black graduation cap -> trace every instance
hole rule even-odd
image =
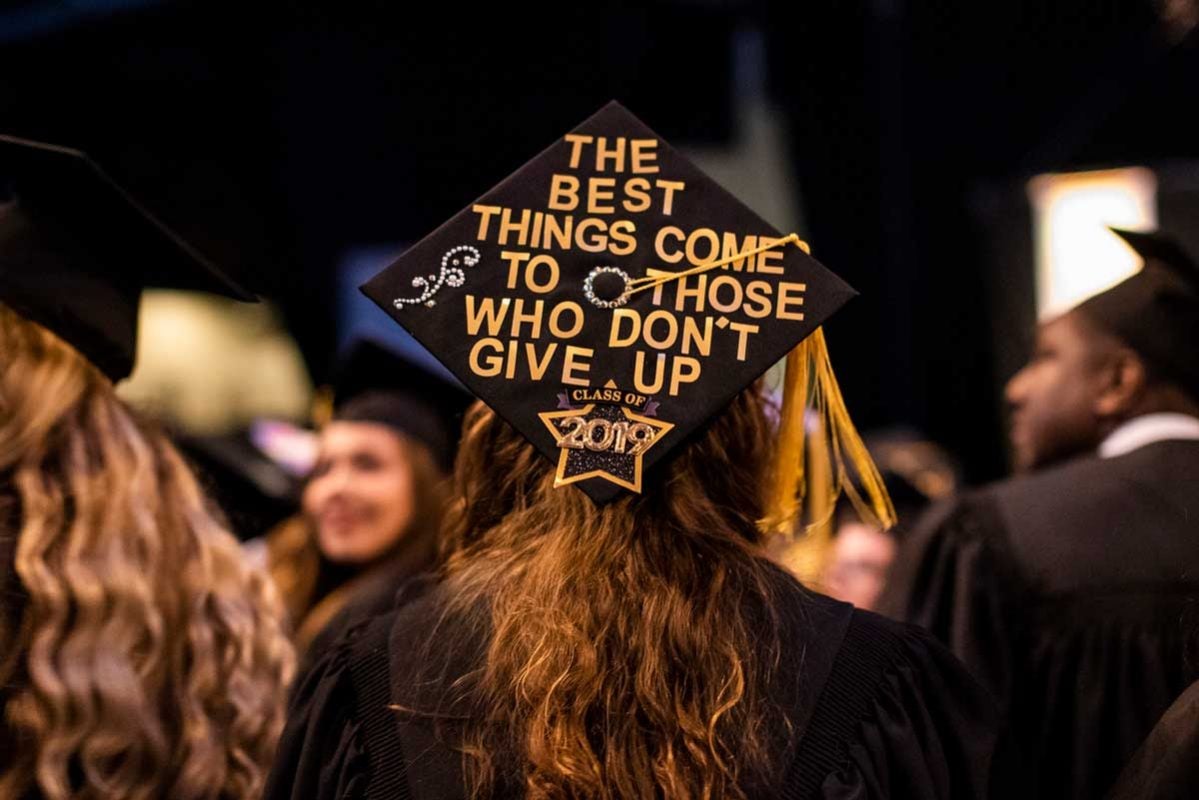
[[[1103,329],[1115,335],[1140,354],[1161,377],[1177,384],[1199,400],[1199,361],[1194,352],[1195,343],[1199,343],[1199,265],[1174,238],[1162,232],[1142,232],[1110,228],[1113,232],[1126,242],[1144,261],[1142,269],[1115,286],[1084,301],[1076,309]]]
[[[71,344],[115,382],[131,374],[134,362],[139,302],[143,288],[151,286],[209,291],[249,302],[256,299],[154,217],[81,151],[7,136],[0,136],[0,196],[6,188],[9,194],[0,207],[0,300],[19,314],[46,327]]]
[[[852,289],[807,254],[797,236],[781,234],[695,166],[617,102],[613,101],[410,249],[361,288],[472,390],[557,465],[556,485],[576,484],[596,502],[607,502],[627,490],[641,492],[643,476],[771,366],[791,352],[854,294]]]
[[[450,468],[459,441],[462,415],[474,398],[463,388],[436,375],[416,362],[373,340],[364,338],[352,343],[337,368],[334,381],[333,418],[348,421],[373,422],[388,425],[425,444],[443,469]]]
[[[256,447],[247,430],[223,434],[211,435],[190,435],[180,432],[174,437],[175,442],[188,458],[190,464],[203,483],[207,495],[215,500],[229,521],[232,530],[243,540],[260,535],[297,511],[302,481]]]

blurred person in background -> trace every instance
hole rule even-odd
[[[865,519],[845,497],[837,504],[833,519],[832,539],[825,567],[818,586],[830,596],[866,610],[873,610],[877,605],[896,556],[898,543],[930,504],[953,493],[957,485],[957,473],[948,455],[936,445],[908,434],[884,437],[867,437],[866,442],[878,468],[896,511],[897,524],[891,530],[880,527],[876,521]]]
[[[1032,359],[1007,385],[1014,462],[1022,475],[960,497],[933,510],[903,543],[880,609],[924,626],[952,648],[997,695],[1039,775],[1041,797],[1088,798],[1101,797],[1159,717],[1196,676],[1195,610],[1199,605],[1199,517],[1195,506],[1199,477],[1199,265],[1167,234],[1116,231],[1144,261],[1140,272],[1040,326]]]
[[[397,591],[410,578],[434,567],[438,553],[438,530],[446,501],[445,480],[459,437],[460,415],[470,397],[464,391],[376,342],[363,339],[352,346],[337,373],[332,418],[319,431],[315,461],[301,492],[301,513],[265,537],[269,569],[284,597],[295,632],[295,642],[307,661],[313,659],[350,623],[389,609]]]
[[[245,566],[236,542],[218,519],[174,446],[115,396],[114,385],[133,368],[140,295],[147,284],[197,288],[252,299],[147,213],[80,151],[0,136],[0,174],[11,190],[0,211],[0,797],[27,800],[94,798],[248,799],[259,796],[282,724],[284,696],[294,655],[278,621],[277,599],[266,576]]]

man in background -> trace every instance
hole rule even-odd
[[[1008,383],[1006,395],[1012,411],[1012,448],[1020,476],[962,496],[933,510],[903,543],[880,607],[886,613],[921,624],[950,646],[997,695],[1032,768],[1042,798],[1092,798],[1101,796],[1162,713],[1196,676],[1195,644],[1199,637],[1199,354],[1199,265],[1168,236],[1116,231],[1145,261],[1141,272],[1039,327],[1035,350],[1028,364]]]

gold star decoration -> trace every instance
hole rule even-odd
[[[643,456],[675,425],[634,412],[627,407],[593,403],[577,409],[539,413],[539,417],[554,436],[560,449],[555,480],[555,488],[592,478],[599,478],[635,492],[641,492]]]

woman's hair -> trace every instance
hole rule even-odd
[[[488,633],[483,664],[459,680],[436,713],[459,720],[455,737],[464,754],[471,794],[486,797],[514,780],[530,798],[738,798],[775,777],[771,743],[790,732],[789,723],[767,694],[780,654],[779,593],[796,589],[764,555],[760,530],[766,469],[771,462],[774,434],[757,384],[742,394],[648,483],[644,493],[599,506],[575,487],[554,488],[554,466],[481,402],[468,413],[455,473],[456,498],[448,512],[445,574],[449,607],[438,633],[438,650],[467,647],[480,628]]]
[[[139,422],[117,397],[107,379],[55,335],[0,305],[0,554],[0,750],[0,797],[20,797],[30,790],[43,798],[245,798],[259,796],[282,723],[284,695],[294,659],[278,622],[277,601],[267,579],[244,565],[237,542],[211,514],[192,474],[164,435]]]

